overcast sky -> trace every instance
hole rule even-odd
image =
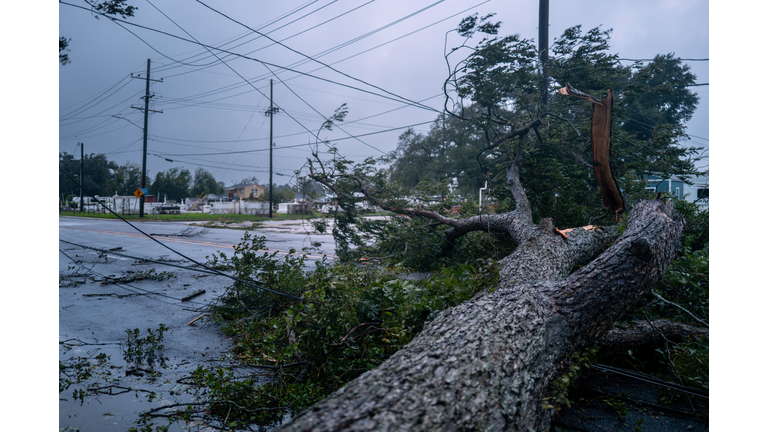
[[[151,78],[162,82],[151,82],[151,109],[164,112],[150,114],[147,168],[151,176],[172,167],[205,168],[228,186],[252,174],[267,184],[269,119],[264,113],[269,106],[269,80],[274,79],[274,102],[282,111],[274,116],[274,183],[283,184],[304,164],[322,121],[345,101],[350,113],[340,129],[320,132],[320,138],[333,140],[342,154],[357,160],[394,150],[404,126],[413,125],[416,131],[427,132],[438,112],[404,103],[402,97],[441,110],[441,87],[448,71],[443,56],[446,34],[468,15],[494,13],[501,24],[500,35],[515,34],[535,40],[538,36],[538,1],[460,0],[334,0],[261,2],[251,1],[198,1],[131,0],[138,10],[129,22],[166,33],[95,18],[89,11],[59,3],[59,34],[71,39],[70,64],[59,67],[59,152],[75,153],[78,141],[84,143],[85,153],[103,153],[118,163],[141,162],[143,111],[131,107],[144,107],[145,81],[132,76],[146,77],[147,59],[151,59]],[[684,59],[709,59],[709,13],[707,1],[664,1],[552,1],[550,7],[550,42],[568,27],[580,24],[585,31],[595,27],[612,30],[612,51],[627,59],[649,59],[658,54],[674,53]],[[700,97],[700,106],[688,125],[693,145],[708,147],[709,86],[693,87]],[[709,61],[687,61],[700,84],[709,82]],[[214,56],[194,41],[249,58],[235,56],[213,49]],[[247,27],[264,33],[284,46],[259,36]],[[336,72],[303,56],[312,57],[340,71]],[[459,40],[455,32],[448,35],[449,46]],[[315,77],[280,69],[284,66]],[[72,4],[85,6],[85,1],[71,0]]]

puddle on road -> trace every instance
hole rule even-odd
[[[60,344],[59,360],[64,369],[60,371],[59,431],[100,432],[125,432],[132,428],[143,430],[138,422],[141,413],[156,408],[169,405],[197,402],[193,386],[177,383],[181,379],[187,377],[201,364],[181,359],[167,359],[161,368],[158,361],[153,365],[158,376],[153,376],[147,364],[126,361],[121,343],[105,343],[80,345],[81,341],[70,341]],[[218,430],[199,421],[189,422],[180,421],[170,425],[168,432],[212,432]],[[152,431],[158,426],[169,425],[165,418],[157,417],[149,420],[153,423]],[[185,409],[182,406],[170,409]]]

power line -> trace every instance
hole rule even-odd
[[[490,1],[486,0],[457,13],[432,23],[419,29],[395,38],[374,47],[364,50],[340,60],[331,63],[331,66],[358,56],[396,41],[403,38],[419,32],[477,7]],[[318,58],[359,41],[388,27],[413,16],[413,14],[392,22],[366,34],[347,41],[334,47],[313,56]],[[199,94],[198,96],[216,94],[224,91],[228,88],[231,90],[244,84],[234,84],[232,85],[223,87],[219,89]],[[307,63],[307,59],[288,65],[291,67]],[[263,75],[255,77],[254,80],[264,79],[269,75],[268,73]],[[322,69],[321,67],[308,72],[310,73],[318,71]],[[285,80],[291,80],[297,77],[292,77]],[[424,99],[418,102],[423,102],[429,99]],[[256,51],[252,51],[246,54],[250,54]],[[345,122],[348,124],[352,122]]]
[[[339,0],[334,0],[329,3],[294,20],[280,26],[266,33],[269,34],[274,32],[298,21],[316,12],[329,6]],[[275,19],[259,28],[261,30],[291,15],[308,6],[317,2],[319,0],[315,0],[306,4],[283,16]],[[261,37],[260,35],[253,38],[233,46],[230,49],[236,48],[255,41]],[[229,42],[220,45],[222,46],[226,45],[244,37],[252,33],[253,32],[245,32],[243,35]],[[218,58],[216,61],[213,61],[204,65],[198,65],[198,67],[207,68],[219,62]],[[182,73],[170,76],[178,76],[193,72],[195,71],[188,71]],[[259,50],[257,50],[247,53],[250,54]],[[213,57],[209,55],[207,58]],[[163,69],[168,70],[173,68]]]
[[[258,28],[262,30],[271,25],[276,23],[320,0],[312,0],[297,8],[269,21]],[[253,32],[244,32],[243,34],[227,42],[223,42],[218,45],[224,46],[243,38],[252,33]],[[254,41],[258,39],[261,36],[258,36],[249,40],[233,46],[232,49]],[[199,65],[195,67],[207,68],[208,66],[216,64],[220,60],[217,60],[203,65]],[[284,27],[296,21],[294,20],[268,32],[271,33]],[[188,60],[205,54],[206,51],[196,54],[183,60]],[[155,72],[169,70],[174,68],[177,66],[173,66],[165,69],[161,68]],[[201,60],[212,57],[210,54],[206,57],[201,58]],[[188,71],[181,74],[189,73]]]
[[[124,100],[114,105],[99,112],[88,117],[83,118],[67,123],[60,124],[60,126],[67,126],[85,120],[92,118],[112,109],[120,105],[124,104],[128,101],[136,97],[141,94],[141,91],[134,93],[130,96]],[[67,119],[63,119],[59,121],[65,120],[69,120]],[[68,119],[71,120],[71,118]]]
[[[332,139],[329,141],[338,141],[351,139],[383,133],[427,124],[435,122],[433,120],[429,120],[429,121],[403,126],[388,129],[354,136]],[[265,149],[248,150],[237,152],[223,152],[201,153],[175,154],[165,154],[168,156],[208,156],[230,154],[237,153],[241,154],[267,151],[270,149]],[[308,144],[299,144],[295,145],[274,147],[276,149],[285,149],[305,146]]]
[[[277,75],[270,69],[268,68],[272,73],[287,89],[308,106],[318,114],[322,116],[322,114],[304,99],[300,96],[294,91]],[[373,149],[378,151],[383,154],[386,154],[383,151],[363,141],[356,137],[353,137],[363,144]],[[338,125],[336,125],[337,128],[345,133],[351,137],[353,136]],[[328,119],[324,120],[328,122]]]
[[[245,280],[226,274],[190,258],[183,254],[166,245],[140,229],[126,220],[118,214],[110,209],[103,203],[87,190],[65,170],[59,165],[60,172],[61,171],[76,184],[82,188],[84,192],[111,213],[130,226],[134,229],[160,245],[187,260],[213,272],[244,284],[249,285],[267,292],[296,300],[301,300],[301,298],[278,292]]]
[[[388,94],[399,98],[409,102],[416,106],[419,106],[425,109],[436,111],[434,108],[423,105],[411,100],[388,91],[380,87],[362,80],[340,71],[327,64],[287,46],[279,42],[264,34],[259,32],[215,9],[202,2],[201,0],[195,0],[199,3],[213,11],[234,22],[252,31],[289,50],[321,65],[331,70],[355,81],[365,84],[382,91]],[[416,13],[420,13],[446,0],[438,0],[438,1],[424,8]]]
[[[462,11],[402,36],[395,38],[377,46],[357,53],[338,61],[331,63],[333,65],[344,61],[408,36],[414,34],[427,28],[449,19],[476,7],[488,2],[491,0],[487,0]],[[395,21],[367,34],[346,42],[315,56],[316,57],[322,56],[355,42],[361,40],[370,35],[414,15],[412,14],[408,16]],[[199,94],[197,97],[205,95],[211,95],[223,92],[228,90],[232,90],[245,84],[241,83],[223,87],[222,88]],[[254,78],[255,81],[268,76],[269,74]],[[296,62],[290,66],[306,63],[306,61]],[[220,100],[236,96],[235,95],[225,97],[215,100]],[[309,72],[313,72],[322,69],[322,67]],[[350,124],[355,121],[349,121],[345,124]],[[429,98],[418,101],[422,102],[429,99]],[[247,53],[249,54],[258,50]],[[295,77],[286,80],[294,79]],[[244,94],[245,92],[237,94]]]
[[[134,294],[154,295],[180,301],[181,299],[172,297],[162,293],[158,293],[132,286],[126,283],[113,283],[116,285]],[[68,255],[59,248],[59,252],[71,260],[75,264],[86,270],[88,273],[92,273],[104,279],[114,279],[92,269],[89,269],[82,265],[79,260],[76,260]],[[179,307],[182,307],[182,305],[165,301],[155,298],[154,300],[171,305]],[[60,239],[59,242],[70,243]],[[202,303],[190,302],[191,303],[203,305]],[[81,246],[86,248],[85,246]]]
[[[181,163],[198,166],[204,167],[215,168],[221,168],[221,166],[218,167],[211,165],[209,165],[192,162],[176,159],[170,159],[162,155],[155,153],[146,153],[148,154],[173,163]],[[227,166],[231,167],[236,166],[246,167],[248,169],[227,168],[230,170],[242,171],[251,172],[269,172],[267,168],[260,170],[253,168],[260,168],[254,166],[231,163]],[[224,164],[222,162],[222,167]]]
[[[120,23],[124,23],[130,25],[169,36],[186,42],[195,44],[235,56],[260,63],[264,65],[271,66],[287,71],[292,72],[318,80],[370,94],[383,98],[393,100],[399,102],[408,101],[408,99],[401,97],[396,98],[384,95],[350,85],[313,75],[287,67],[275,64],[244,55],[208,45],[166,32],[117,18],[109,17],[110,21],[114,22],[124,28]],[[433,108],[426,106],[409,102],[409,104],[430,111],[441,112]],[[126,29],[155,51],[164,57],[168,57],[160,52],[138,36]],[[62,1],[59,3],[93,12],[90,9]],[[96,14],[104,15],[101,12]]]
[[[619,58],[616,60],[625,61],[654,61],[658,59],[635,59],[623,58]],[[700,58],[698,59],[675,59],[673,60],[690,61],[709,61],[709,59],[707,58]]]
[[[217,58],[226,66],[261,94],[266,99],[266,95],[248,80],[239,73],[227,63],[219,58],[216,54],[210,53]],[[205,46],[198,41],[189,33],[159,10],[156,6],[155,8],[159,11],[184,32],[195,40],[195,42],[203,46]],[[318,141],[320,138],[290,114],[286,112],[289,117],[306,130],[311,134],[317,137]],[[277,108],[284,112],[280,107],[275,104]],[[265,66],[267,64],[262,62]],[[205,49],[208,49],[207,45]],[[270,147],[272,144],[270,142]]]
[[[67,114],[60,116],[59,121],[64,121],[72,118],[76,114],[86,110],[89,105],[93,106],[97,105],[108,98],[121,89],[128,85],[130,81],[127,82],[122,86],[113,92],[97,101],[95,100],[97,99],[128,78],[130,77],[128,75],[106,90],[95,96],[88,101],[84,102],[82,106],[74,110]]]

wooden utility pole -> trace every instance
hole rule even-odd
[[[83,199],[84,199],[83,195],[84,173],[84,154],[83,143],[77,143],[80,145],[81,151],[80,177],[80,212],[82,213],[84,209]]]
[[[272,156],[274,143],[273,142],[273,117],[275,113],[279,112],[279,108],[274,107],[273,100],[273,80],[270,79],[270,109],[264,113],[270,117],[270,126],[269,149],[269,218],[273,217],[273,187],[272,170],[273,172]]]
[[[539,45],[540,59],[542,66],[542,105],[546,106],[548,102],[548,72],[547,68],[548,56],[548,30],[549,0],[540,0],[539,5]]]
[[[273,137],[273,81],[274,80],[270,79],[270,131],[269,148],[270,148],[269,155],[269,167],[270,171],[269,176],[269,217],[272,218],[273,204],[272,205],[273,193],[273,184],[272,173],[273,165],[272,167]]]
[[[131,75],[132,78],[146,79],[146,87],[144,99],[145,103],[143,108],[132,106],[130,107],[144,111],[143,149],[142,160],[141,189],[146,190],[146,162],[147,148],[148,126],[148,112],[150,111],[162,113],[162,111],[152,110],[148,109],[150,98],[154,95],[150,95],[149,91],[150,81],[162,82],[162,79],[158,80],[150,80],[150,59],[147,60],[147,74],[146,78]],[[144,212],[145,194],[140,195],[139,212],[139,217],[144,217]]]

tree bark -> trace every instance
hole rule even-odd
[[[663,346],[665,341],[677,343],[687,338],[694,338],[708,336],[708,328],[662,319],[650,321],[637,321],[623,328],[614,328],[604,334],[597,342],[601,352],[610,352],[625,351],[631,349],[654,348]]]
[[[502,279],[497,287],[479,294],[469,301],[441,313],[409,344],[377,368],[366,373],[280,427],[280,431],[466,431],[470,430],[507,431],[547,431],[555,410],[545,407],[544,398],[551,396],[553,381],[565,371],[573,355],[596,342],[620,316],[652,289],[676,254],[683,226],[668,204],[661,201],[644,201],[633,208],[625,233],[595,259],[574,272],[574,268],[588,261],[615,237],[609,230],[572,230],[566,239],[555,233],[550,221],[545,219],[537,226],[517,218],[507,226],[519,247],[501,262]]]

